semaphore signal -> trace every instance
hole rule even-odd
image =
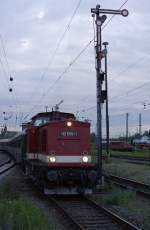
[[[98,183],[100,186],[102,183],[102,110],[102,105],[107,98],[107,91],[102,90],[102,85],[104,80],[102,78],[102,72],[103,74],[102,67],[102,52],[103,54],[102,47],[102,26],[105,21],[106,21],[107,17],[106,15],[108,14],[117,15],[121,15],[125,17],[129,14],[127,10],[125,9],[121,10],[101,9],[100,5],[99,4],[95,7],[97,8],[91,8],[92,17],[94,18],[96,16],[95,24],[96,26],[96,43],[95,47],[96,53],[95,60],[96,58],[96,70],[97,98],[97,161]],[[105,73],[105,80],[106,78],[106,71]],[[107,102],[107,106],[108,108],[108,104]],[[107,121],[108,123],[110,122],[108,121]]]

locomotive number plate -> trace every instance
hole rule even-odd
[[[78,132],[76,131],[62,131],[60,134],[61,137],[78,137]]]

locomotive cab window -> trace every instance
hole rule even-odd
[[[49,122],[49,118],[39,118],[35,120],[34,125],[35,126],[40,126],[45,124]]]

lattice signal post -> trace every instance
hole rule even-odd
[[[96,68],[97,88],[97,163],[98,181],[98,185],[101,185],[102,183],[102,113],[101,108],[102,110],[102,105],[107,98],[107,93],[106,89],[104,90],[102,90],[102,85],[105,78],[104,79],[104,75],[107,74],[103,72],[101,67],[102,65],[102,59],[104,55],[103,56],[102,45],[102,26],[105,21],[107,18],[106,14],[121,15],[125,17],[128,16],[128,12],[126,9],[120,10],[101,9],[99,4],[96,7],[91,9],[92,17],[96,17],[95,23],[96,27],[96,43],[95,47],[96,53]]]

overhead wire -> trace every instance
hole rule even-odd
[[[115,14],[110,17],[110,18],[105,24],[102,28],[103,29],[109,24],[116,15]],[[119,8],[118,10],[119,10],[130,0],[126,0]]]
[[[50,90],[56,85],[58,81],[60,81],[61,78],[68,72],[71,67],[84,52],[89,46],[92,42],[93,40],[93,39],[87,44],[86,45],[80,52],[69,64],[65,69],[58,77],[54,82],[53,84],[49,86],[49,88],[45,91],[47,92],[43,94],[36,105],[34,105],[30,111],[24,118],[26,119],[31,113],[38,105],[43,99]]]
[[[11,71],[8,61],[6,53],[6,51],[3,38],[1,34],[0,35],[1,46],[3,51],[4,56],[7,66],[8,70],[10,74],[11,77]]]
[[[112,98],[111,102],[114,102],[116,98],[117,99],[120,97],[122,97],[126,95],[129,96],[130,93],[131,95],[131,93],[140,89],[141,89],[149,84],[150,84],[150,81],[145,83],[138,85],[140,86],[134,87],[131,89],[127,91],[126,91],[123,93],[119,95],[117,95],[113,97]]]
[[[119,100],[117,99],[126,95],[132,94],[133,92],[138,90],[150,84],[150,80],[149,82],[143,83],[126,91],[122,93],[119,95],[117,95],[111,98],[110,102],[114,102],[115,100]],[[145,55],[143,57],[138,59],[137,61],[133,63],[128,66],[127,67],[127,68],[122,71],[118,74],[119,77],[121,73],[124,73],[128,71],[136,65],[143,59],[144,59],[146,58],[144,57],[148,55]],[[87,108],[88,111],[90,108]],[[96,106],[95,107],[96,109]]]
[[[7,73],[5,69],[4,65],[1,59],[1,56],[0,58],[0,64],[2,68],[2,70],[4,74],[2,74],[2,75],[6,81],[6,83],[5,87],[7,88],[8,87],[7,91],[10,87],[11,87],[9,82],[7,78]],[[14,98],[12,94],[9,94],[10,96],[11,101],[9,105],[11,108],[11,106],[14,102]],[[5,112],[4,110],[3,112]],[[1,80],[1,82],[2,82],[2,81]]]
[[[113,97],[112,98],[110,101],[110,102],[114,102],[116,98],[117,101],[119,97],[124,97],[122,96],[127,95],[131,93],[144,87],[145,86],[147,86],[147,84],[150,84],[150,82],[146,83],[148,82],[144,83],[143,84],[133,88],[119,95],[117,95]],[[96,106],[92,106],[90,107],[89,107],[86,109],[83,110],[86,111],[90,110],[94,108],[96,108]]]
[[[0,56],[0,63],[4,73],[3,77],[4,75],[5,77],[5,79],[7,83],[8,87],[8,89],[11,87],[9,82],[7,78],[7,72],[6,71],[2,60]]]
[[[4,74],[4,75],[6,79],[9,90],[12,89],[12,91],[9,91],[11,94],[15,103],[16,108],[18,111],[18,103],[19,103],[16,93],[15,87],[11,84],[10,83],[8,79],[12,78],[12,73],[10,72],[12,72],[9,64],[6,50],[3,37],[2,38],[2,34],[0,34],[0,41],[2,49],[5,62],[6,65],[4,67],[4,64],[2,60],[3,59],[0,59],[0,63],[2,67]]]
[[[108,26],[108,25],[116,15],[114,15],[116,14],[112,15],[108,21],[103,25],[105,26],[102,26],[102,30],[103,32],[104,28]],[[96,37],[95,32],[94,19],[94,18],[93,16],[93,27],[94,37],[93,42],[94,40],[94,50],[95,48]],[[122,7],[130,0],[126,0],[119,8],[118,10],[122,9]],[[83,100],[88,98],[86,97],[88,96],[84,97],[84,99]],[[95,54],[95,49],[94,51],[94,56]]]
[[[145,112],[149,113],[150,109],[143,109],[142,111],[138,111],[136,112],[128,110],[127,110],[123,112],[122,110],[122,113],[114,114],[112,114],[109,116],[111,125],[114,125],[116,122],[116,120],[113,119],[117,118],[117,121],[122,122],[121,121],[120,119],[118,120],[118,117],[122,117],[123,120],[123,116],[126,120],[126,113],[128,112],[130,115],[130,124],[131,122],[130,127],[131,127],[135,125],[136,126],[134,122],[135,120],[132,119],[136,117],[138,118],[139,113],[145,114]],[[105,119],[104,120],[105,122]],[[146,126],[146,123],[145,124]]]
[[[79,0],[75,9],[65,29],[58,42],[50,60],[50,61],[45,69],[45,70],[41,76],[40,81],[40,82],[44,79],[46,72],[52,63],[60,46],[68,30],[69,30],[74,17],[75,17],[76,14],[81,4],[82,0]],[[58,78],[61,79],[61,78],[67,71],[68,67],[67,67]],[[59,80],[57,79],[54,83],[53,85],[55,85]],[[69,66],[70,66],[74,63],[71,63],[75,61],[73,60],[74,61],[70,62]],[[42,96],[42,98],[46,96],[44,96],[45,94],[45,92]],[[80,53],[76,56],[80,56],[81,55]],[[26,114],[25,118],[28,117]],[[36,106],[35,104],[34,109]],[[38,86],[40,84],[39,82]],[[82,54],[82,51],[81,52]]]
[[[7,72],[6,71],[2,60],[0,56],[0,62],[4,75],[3,75],[5,78],[8,88],[8,91],[11,87],[11,86],[7,77]],[[10,94],[13,96],[15,95]],[[15,97],[11,98],[14,99],[14,98]]]
[[[66,73],[67,73],[70,68],[77,60],[87,49],[94,40],[94,38],[91,38],[93,39],[89,41],[80,52],[73,60],[73,61],[69,63],[69,64],[65,69],[57,78],[53,84],[51,85],[50,86],[43,95],[40,99],[39,101],[41,101],[46,95],[49,91],[49,90],[53,88],[56,84],[65,74]],[[38,104],[34,105],[30,111],[24,118],[25,119],[30,115],[33,110],[34,109],[36,108]],[[119,9],[120,9],[129,1],[127,0],[126,0],[120,7]],[[106,24],[108,25],[112,19],[113,18],[112,16],[109,20],[109,23]],[[106,26],[102,28],[103,30]]]
[[[47,65],[42,74],[41,75],[40,79],[36,87],[35,86],[35,90],[34,90],[32,95],[35,95],[36,90],[40,84],[44,79],[48,70],[52,64],[54,60],[58,50],[59,50],[59,46],[60,47],[63,40],[64,39],[67,32],[68,31],[69,31],[71,24],[81,4],[82,0],[79,0],[76,6],[70,19],[69,20],[69,21],[66,26],[56,45],[56,47],[52,55],[51,56],[50,60]]]
[[[111,98],[110,102],[114,102],[116,100],[114,99],[119,100],[117,99],[126,95],[129,96],[129,94],[133,93],[133,92],[141,89],[146,86],[150,84],[150,81],[145,83],[138,85],[140,86],[134,87],[131,89],[127,91],[126,91],[123,93],[119,95],[117,95]],[[89,107],[85,109],[80,110],[79,112],[82,112],[83,110],[86,111],[96,108],[96,106],[93,106]],[[135,102],[131,104],[136,104],[140,102]]]

